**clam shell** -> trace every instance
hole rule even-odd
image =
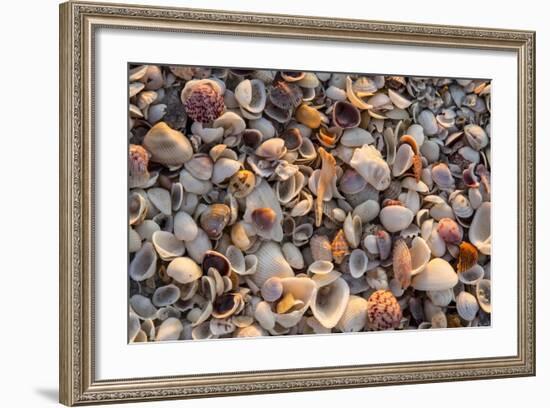
[[[349,259],[349,266],[350,274],[355,278],[359,278],[364,275],[367,270],[368,266],[368,258],[365,252],[361,249],[354,249],[351,253]]]
[[[129,266],[129,274],[132,279],[136,281],[143,281],[152,277],[156,271],[157,255],[152,244],[147,241],[136,253]]]
[[[491,298],[491,281],[487,279],[483,279],[477,282],[476,289],[476,297],[482,310],[486,313],[492,313]]]
[[[443,307],[448,306],[450,302],[454,300],[454,293],[453,289],[445,289],[447,290],[433,291],[428,291],[427,294],[430,299],[434,305]]]
[[[340,139],[340,143],[345,146],[350,147],[360,147],[366,144],[372,144],[375,142],[374,138],[371,133],[361,128],[354,128],[350,129],[346,129],[343,133]]]
[[[138,294],[131,296],[129,302],[130,306],[137,316],[142,319],[155,319],[157,314],[157,308],[152,304],[151,299],[145,296]]]
[[[178,340],[183,330],[183,326],[180,320],[174,317],[170,317],[163,321],[157,330],[155,341],[163,341]]]
[[[327,328],[331,328],[335,327],[346,309],[350,294],[350,290],[348,285],[345,280],[339,278],[331,284],[323,287],[316,291],[311,306],[313,314],[322,325]]]
[[[143,145],[151,155],[151,160],[155,162],[167,165],[180,165],[191,159],[193,152],[192,146],[187,138],[180,132],[171,128],[164,122],[157,122],[147,133],[143,141]]]
[[[353,248],[357,248],[360,244],[362,232],[362,224],[361,220],[359,216],[352,216],[351,213],[348,213],[343,226],[344,234],[349,245]]]
[[[166,215],[171,215],[172,211],[172,203],[171,196],[169,191],[163,188],[154,187],[147,190],[147,196],[151,203],[162,213]]]
[[[489,144],[489,138],[487,134],[484,129],[479,126],[475,124],[469,124],[464,127],[464,133],[468,142],[472,148],[478,151],[481,150]]]
[[[282,282],[280,277],[274,276],[265,281],[261,288],[261,294],[264,299],[269,302],[273,302],[277,300],[282,297],[283,291],[283,287]]]
[[[383,207],[379,214],[380,221],[387,231],[392,232],[397,232],[402,230],[408,227],[411,223],[414,217],[413,212],[406,207],[395,205]]]
[[[275,212],[276,216],[273,227],[269,230],[257,230],[257,234],[263,238],[281,242],[283,237],[282,224],[283,215],[281,207],[270,185],[263,178],[256,186],[252,192],[246,197],[246,209],[243,218],[245,222],[252,223],[252,212],[258,208],[270,208]]]
[[[239,83],[235,89],[235,93],[234,94],[236,99],[243,108],[252,113],[258,113],[262,111],[266,104],[267,97],[265,85],[260,79],[254,79],[250,80],[246,79]]]
[[[341,317],[336,326],[337,329],[343,332],[358,332],[363,330],[367,322],[367,300],[362,297],[351,295],[348,300],[347,305]]]
[[[130,225],[134,225],[141,224],[144,220],[147,214],[148,210],[148,200],[140,194],[136,192],[132,192],[129,197],[129,221]]]
[[[183,211],[179,211],[174,218],[174,233],[175,237],[179,240],[186,241],[191,241],[195,239],[198,233],[198,229],[197,225],[195,221],[188,213]]]
[[[443,259],[439,258],[433,258],[426,266],[424,270],[413,277],[412,282],[412,287],[417,290],[432,291],[436,291],[448,289],[454,287],[458,281],[458,277],[451,265]]]
[[[255,274],[252,275],[252,279],[257,286],[260,287],[270,278],[274,276],[281,278],[285,278],[294,276],[292,269],[284,257],[280,245],[274,242],[267,241],[263,243],[255,254],[258,259],[258,266]]]
[[[213,167],[213,162],[211,158],[206,154],[195,154],[193,158],[184,164],[185,169],[195,178],[201,180],[208,180],[212,177]]]
[[[221,158],[216,161],[213,168],[213,172],[211,180],[213,184],[220,184],[222,183],[234,175],[241,167],[241,163],[235,160],[230,159],[226,158]]]
[[[286,260],[292,268],[297,269],[301,269],[305,267],[304,259],[301,252],[298,247],[293,244],[287,241],[282,247],[282,251]]]
[[[183,185],[185,192],[201,195],[207,194],[212,188],[212,182],[204,180],[200,180],[194,177],[190,172],[185,169],[180,171],[179,182]]]
[[[264,301],[260,301],[256,306],[254,310],[254,317],[259,324],[266,330],[270,330],[274,328],[276,322],[275,320],[275,316],[271,309],[270,304]]]
[[[482,266],[475,264],[470,268],[462,272],[458,273],[459,280],[463,283],[467,285],[476,285],[484,276],[485,272]]]
[[[406,144],[401,144],[398,149],[396,155],[395,160],[393,164],[392,173],[394,177],[398,177],[407,171],[413,164],[414,152],[410,145]]]
[[[431,111],[426,109],[421,112],[420,113],[417,118],[418,124],[422,126],[425,135],[430,136],[435,135],[438,131],[438,127],[437,122],[435,116]]]
[[[188,254],[195,262],[201,263],[203,259],[204,255],[207,251],[212,249],[212,245],[210,240],[205,232],[200,228],[198,228],[196,237],[193,240],[185,242],[185,246]]]
[[[432,167],[432,178],[439,188],[443,190],[448,190],[454,188],[455,182],[454,184],[454,179],[447,165],[443,163],[439,163]]]
[[[198,264],[192,259],[188,257],[178,257],[171,261],[168,265],[166,272],[168,276],[169,276],[178,282],[184,284],[186,284],[199,279],[202,275],[202,271]]]
[[[359,216],[363,224],[370,222],[376,218],[379,214],[380,210],[380,205],[378,201],[372,200],[367,200],[356,206],[352,212],[352,216]]]
[[[180,297],[180,289],[176,285],[170,284],[169,285],[158,287],[153,294],[152,299],[153,304],[158,307],[162,307],[170,305],[176,302]]]
[[[431,252],[429,247],[425,240],[421,237],[415,237],[412,241],[410,252],[411,256],[411,266],[412,264],[411,276],[417,275],[422,272],[430,260],[431,256]]]
[[[491,202],[484,202],[476,211],[469,229],[469,238],[471,243],[476,246],[481,253],[487,255],[491,254]]]
[[[141,238],[139,234],[132,228],[129,229],[128,244],[128,252],[133,253],[137,252],[141,247]]]
[[[215,128],[219,128],[220,127],[224,129],[224,137],[235,135],[239,135],[246,129],[246,124],[243,118],[237,114],[228,110],[214,121],[212,126]]]
[[[309,265],[308,270],[308,272],[315,274],[320,274],[322,275],[330,273],[334,268],[334,266],[332,262],[326,261],[321,261],[315,261]]]
[[[275,313],[276,322],[283,327],[288,328],[296,325],[300,320],[305,312],[310,306],[315,295],[317,287],[313,280],[303,277],[289,277],[280,280],[283,286],[283,297],[288,294],[291,294],[294,299],[300,302],[301,307],[292,309],[290,312],[284,313]]]
[[[475,296],[467,292],[463,291],[457,296],[456,305],[457,311],[460,317],[467,321],[472,321],[476,316],[479,310],[479,306]]]
[[[185,246],[183,242],[176,238],[172,233],[165,231],[155,231],[152,236],[152,242],[160,258],[165,261],[169,261],[184,254],[185,250]]]
[[[152,220],[145,220],[140,224],[136,226],[135,225],[135,230],[139,235],[141,239],[147,241],[151,241],[153,233],[160,230],[160,226],[157,223]]]
[[[378,190],[385,190],[389,186],[391,179],[390,171],[389,167],[382,157],[379,151],[374,146],[367,145],[360,148],[356,149],[350,162],[350,166],[363,176],[363,178]]]

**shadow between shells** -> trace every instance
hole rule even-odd
[[[129,65],[129,301],[128,340],[134,342],[335,333],[380,330],[408,330],[487,326],[491,325],[491,292],[490,81],[481,80],[152,65]]]

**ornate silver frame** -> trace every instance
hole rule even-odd
[[[320,18],[204,10],[70,2],[60,5],[60,401],[67,405],[137,401],[324,389],[525,376],[535,375],[535,32],[525,31]],[[96,380],[94,365],[94,258],[93,235],[94,192],[93,169],[93,58],[94,32],[98,27],[128,28],[146,30],[181,31],[235,35],[368,42],[405,45],[452,47],[511,51],[517,54],[518,68],[518,202],[519,208],[518,231],[518,348],[516,355],[500,357],[450,361],[403,363],[372,366],[330,367],[231,374],[220,374],[167,377]]]

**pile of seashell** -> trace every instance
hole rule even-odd
[[[479,80],[171,66],[143,65],[129,68],[129,342],[333,333],[394,329],[402,330],[491,325],[490,81]]]

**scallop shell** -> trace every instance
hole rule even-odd
[[[457,296],[456,305],[457,311],[460,317],[467,321],[472,321],[476,316],[479,310],[479,306],[475,296],[467,292],[463,291]]]
[[[436,291],[448,289],[454,287],[458,282],[458,277],[451,265],[443,259],[439,258],[433,258],[426,266],[424,270],[413,277],[412,282],[412,287],[417,290],[432,291]]]
[[[469,238],[471,243],[476,246],[481,253],[485,255],[491,255],[491,202],[484,202],[476,211],[469,229]]]
[[[313,314],[316,318],[324,327],[329,328],[335,327],[346,309],[350,294],[350,289],[346,282],[342,279],[338,277],[332,284],[324,286],[315,292],[315,296],[311,304],[311,307]]]
[[[364,177],[363,178],[378,190],[380,191],[388,188],[391,180],[391,176],[389,167],[382,157],[379,151],[375,147],[367,145],[355,150],[349,165]]]
[[[167,275],[174,279],[176,281],[182,284],[186,284],[199,279],[202,275],[202,271],[198,264],[192,259],[188,257],[178,257],[171,261],[168,265],[166,271]]]
[[[367,322],[367,307],[368,303],[367,300],[359,296],[351,295],[348,300],[346,308],[336,326],[337,329],[343,332],[358,332],[363,330]]]
[[[157,122],[147,133],[143,141],[143,145],[151,155],[151,160],[155,162],[167,165],[180,165],[191,159],[193,152],[192,146],[187,138],[180,132],[171,128],[164,122]]]
[[[255,254],[258,259],[258,265],[256,273],[252,275],[252,279],[257,286],[260,287],[270,278],[274,276],[285,278],[294,276],[294,274],[291,267],[286,260],[282,252],[280,245],[274,242],[267,241],[263,243]]]
[[[412,266],[412,259],[411,254],[404,240],[400,239],[394,243],[393,254],[393,269],[395,277],[400,283],[402,288],[404,289],[408,288],[411,282]]]
[[[129,266],[129,274],[132,279],[136,281],[143,281],[152,277],[156,271],[157,255],[152,244],[148,242],[146,242],[134,256]]]

